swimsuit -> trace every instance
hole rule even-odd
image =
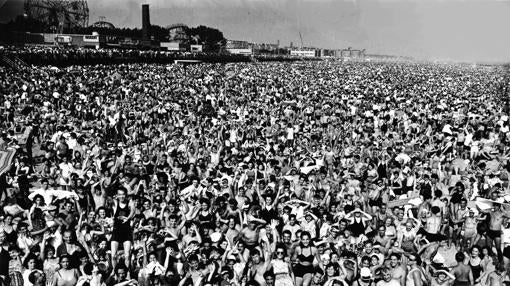
[[[314,256],[311,252],[311,247],[309,247],[310,249],[310,255],[306,256],[301,253],[296,257],[298,258],[300,262],[295,265],[294,269],[294,273],[296,277],[302,277],[307,274],[310,273],[314,274],[313,273],[315,272],[315,267],[314,269],[313,262],[315,257]],[[300,263],[302,262],[307,262],[311,264],[309,265],[304,265]]]
[[[122,208],[119,203],[116,209],[114,216],[113,234],[112,235],[111,241],[115,241],[121,243],[128,241],[132,241],[133,237],[133,231],[131,228],[129,221],[123,222],[118,218],[121,216],[128,217],[130,213],[130,209],[128,203]]]

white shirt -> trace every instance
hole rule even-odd
[[[508,228],[502,228],[502,233],[501,237],[502,241],[502,244],[510,244],[510,229]]]
[[[69,163],[63,163],[59,164],[59,168],[62,170],[62,177],[65,178],[69,178],[74,169],[74,167]]]

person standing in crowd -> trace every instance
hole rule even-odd
[[[451,270],[451,273],[455,276],[454,285],[460,285],[458,286],[469,285],[474,285],[474,278],[472,270],[470,266],[464,263],[465,257],[466,256],[462,253],[460,252],[455,255],[455,260],[457,261],[457,265]]]
[[[114,216],[114,221],[112,233],[111,244],[112,266],[117,266],[117,256],[118,246],[122,243],[124,250],[124,262],[128,267],[130,264],[131,243],[133,234],[132,228],[130,224],[135,212],[133,204],[127,197],[126,191],[123,189],[118,189],[113,208]]]

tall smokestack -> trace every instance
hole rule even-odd
[[[142,7],[142,36],[143,40],[149,40],[150,38],[150,20],[149,5],[147,4],[143,4]]]

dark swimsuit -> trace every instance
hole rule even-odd
[[[309,247],[310,249],[310,255],[306,256],[301,253],[296,257],[298,258],[300,262],[295,265],[294,269],[294,273],[296,277],[302,277],[306,274],[311,273],[312,275],[315,271],[315,267],[314,269],[313,262],[315,257],[314,256],[311,252],[311,247]],[[311,264],[309,265],[304,265],[300,263],[302,262],[307,262]],[[303,250],[302,248],[301,251]]]
[[[363,220],[360,219],[360,220],[358,223],[355,218],[355,222],[350,225],[353,237],[359,237],[360,235],[365,233],[365,227],[363,223]]]
[[[471,259],[468,264],[472,270],[473,278],[475,281],[480,277],[482,270],[482,266],[480,264],[475,266],[471,265]]]
[[[112,236],[111,241],[115,241],[121,243],[133,240],[133,231],[130,225],[130,222],[128,221],[124,223],[119,219],[120,216],[127,217],[130,215],[130,208],[128,203],[124,207],[120,207],[120,204],[117,206],[114,217],[114,222]]]

